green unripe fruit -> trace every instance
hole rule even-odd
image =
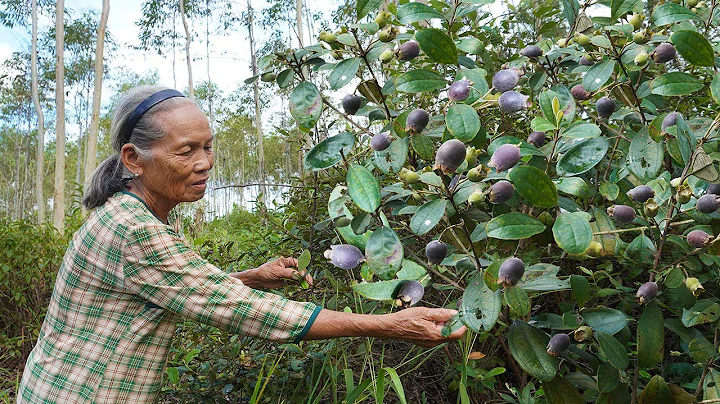
[[[474,167],[468,171],[467,176],[468,180],[469,180],[473,182],[478,182],[482,180],[484,176],[482,172],[480,171],[479,167]]]
[[[586,35],[582,33],[576,35],[575,40],[579,45],[584,46],[582,47],[587,46],[591,44],[591,38],[587,35]]]
[[[328,32],[324,31],[320,33],[319,38],[320,40],[329,44],[333,44],[337,42],[337,38],[335,34]]]
[[[634,62],[638,65],[644,65],[648,60],[648,55],[646,52],[642,51],[636,55],[634,59]]]
[[[644,202],[643,211],[646,217],[654,217],[658,214],[660,206],[659,205],[653,198],[651,198]]]
[[[351,221],[352,220],[345,216],[341,216],[336,218],[333,220],[334,227],[345,227],[349,225],[350,225]]]
[[[684,184],[683,183],[678,189],[675,196],[677,202],[681,204],[685,204],[689,202],[693,194],[692,190],[688,185]]]
[[[418,173],[413,171],[409,171],[405,176],[405,180],[406,180],[408,184],[415,184],[419,182],[420,181],[420,177]]]
[[[266,82],[271,82],[275,80],[277,76],[276,75],[276,74],[272,72],[268,72],[261,75],[261,81]]]
[[[697,6],[699,2],[699,0],[687,0],[687,6],[688,8],[692,8]]]
[[[475,148],[471,146],[467,148],[465,160],[468,164],[468,166],[472,167],[473,166],[477,163],[477,154]]]
[[[557,40],[557,45],[560,47],[565,47],[567,44],[567,40],[565,38],[561,38]]]
[[[396,38],[397,34],[397,29],[393,27],[386,27],[378,32],[378,39],[382,42],[388,42],[392,41]]]
[[[601,256],[604,250],[602,244],[594,240],[590,242],[590,245],[587,250],[586,253],[587,255],[593,257],[597,257]]]
[[[629,22],[634,28],[636,30],[640,29],[642,26],[643,21],[645,17],[643,14],[633,14],[628,20]]]
[[[643,44],[647,43],[649,39],[645,33],[641,31],[640,31],[633,33],[633,41],[637,44]]]
[[[413,192],[411,195],[412,199],[417,202],[419,202],[423,201],[423,198],[421,194],[417,192]]]
[[[475,190],[468,198],[468,202],[473,205],[475,205],[481,203],[485,200],[485,195],[482,190]]]
[[[331,50],[331,55],[334,59],[339,60],[343,60],[344,58],[341,52],[334,50],[332,52]]]
[[[374,20],[378,25],[380,29],[382,29],[386,27],[388,21],[391,17],[391,14],[387,11],[381,11],[375,18]]]
[[[697,297],[704,289],[704,288],[697,278],[693,277],[689,277],[685,279],[685,285],[693,294],[693,295]]]
[[[579,342],[581,342],[586,341],[591,339],[593,335],[592,330],[592,328],[588,326],[582,326],[580,327],[574,331],[574,339]]]
[[[379,60],[383,63],[388,63],[392,60],[394,56],[394,52],[390,49],[387,49],[381,53],[379,57]]]

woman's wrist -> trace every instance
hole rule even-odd
[[[249,287],[254,289],[258,289],[262,287],[257,281],[257,273],[258,271],[256,267],[252,269],[248,269],[240,272],[235,272],[230,274],[231,277],[238,279],[244,284]]]

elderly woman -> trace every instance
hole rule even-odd
[[[18,394],[19,403],[141,403],[154,401],[161,389],[162,378],[178,315],[241,334],[278,341],[295,341],[353,336],[401,339],[423,346],[432,346],[461,337],[464,327],[446,339],[441,332],[442,326],[456,311],[445,309],[413,308],[385,315],[363,315],[322,309],[314,304],[294,301],[256,289],[276,287],[296,275],[297,260],[290,258],[281,258],[254,269],[228,275],[196,254],[182,237],[167,224],[169,211],[179,203],[196,201],[204,197],[209,171],[213,166],[212,134],[206,117],[194,102],[175,90],[144,86],[131,91],[118,104],[111,127],[113,149],[117,152],[99,166],[88,183],[84,203],[93,212],[74,236],[63,260],[37,344],[28,358]]]

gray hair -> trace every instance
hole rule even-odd
[[[132,89],[122,97],[116,105],[110,130],[111,134],[111,146],[115,153],[101,163],[95,170],[89,180],[85,185],[85,194],[82,202],[87,209],[92,209],[102,205],[115,193],[124,189],[127,181],[131,178],[131,174],[123,164],[119,153],[125,142],[120,133],[123,125],[129,116],[141,102],[156,92],[167,89],[167,87],[157,86],[145,86]],[[162,119],[158,119],[163,114],[188,103],[195,104],[191,99],[182,97],[173,97],[165,100],[156,105],[144,114],[133,130],[128,143],[133,145],[140,159],[147,161],[151,160],[153,155],[152,150],[155,143],[166,135],[166,129]]]

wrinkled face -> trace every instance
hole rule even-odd
[[[200,200],[204,195],[209,172],[214,163],[214,155],[212,147],[213,138],[207,117],[196,105],[188,104],[177,108],[159,117],[163,122],[167,132],[166,136],[156,143],[152,149],[153,160],[143,163],[142,182],[142,187],[153,193],[156,197],[161,198],[173,206],[181,202],[190,202]]]

